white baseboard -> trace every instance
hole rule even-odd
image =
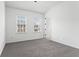
[[[32,40],[42,39],[44,38],[36,38],[38,39],[33,39],[25,40],[17,41],[9,42],[5,42],[8,44],[9,43],[13,43],[20,42]]]
[[[57,40],[59,39],[51,38],[50,40],[63,44],[71,47],[79,49],[79,46],[77,45],[73,45],[63,40],[64,41]]]
[[[5,46],[5,41],[3,41],[3,43],[1,45],[0,55],[0,57],[2,53]]]

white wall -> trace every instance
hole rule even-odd
[[[48,11],[45,16],[49,21],[50,25],[48,26],[52,29],[51,30],[48,34],[52,35],[51,36],[51,38],[50,36],[51,40],[61,43],[71,46],[78,48],[79,48],[79,2],[65,2],[61,4],[54,7],[55,8],[50,8],[52,9]]]
[[[4,2],[1,2],[0,0],[0,56],[1,54],[5,44],[5,7]]]
[[[7,41],[6,39],[7,43],[22,41],[36,39],[43,38],[43,27],[44,25],[43,24],[44,20],[43,22],[44,18],[43,20],[43,15],[39,13],[32,12],[24,10],[17,9],[8,7],[6,7],[6,37]],[[27,17],[27,32],[25,33],[16,33],[16,16],[18,15],[22,15]],[[33,27],[34,29],[33,25],[34,27],[34,18],[37,17],[40,19],[42,19],[41,24],[40,26],[41,30],[39,33],[37,32],[32,31],[34,30]]]

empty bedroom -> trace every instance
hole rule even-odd
[[[0,1],[0,57],[79,57],[79,1]]]

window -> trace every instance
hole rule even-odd
[[[22,32],[20,33],[25,32],[26,32],[26,22],[27,20],[25,16],[17,16],[17,18],[16,23],[17,27],[16,31],[18,32]]]
[[[40,17],[34,17],[34,21],[33,19],[34,23],[34,32],[40,32],[41,30],[40,26],[42,21]]]

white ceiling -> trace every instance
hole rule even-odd
[[[58,4],[62,2],[56,1],[37,1],[37,3],[36,3],[33,1],[7,1],[6,4],[6,6],[16,8],[28,10],[37,12],[41,13],[45,13],[52,7],[53,7]]]

